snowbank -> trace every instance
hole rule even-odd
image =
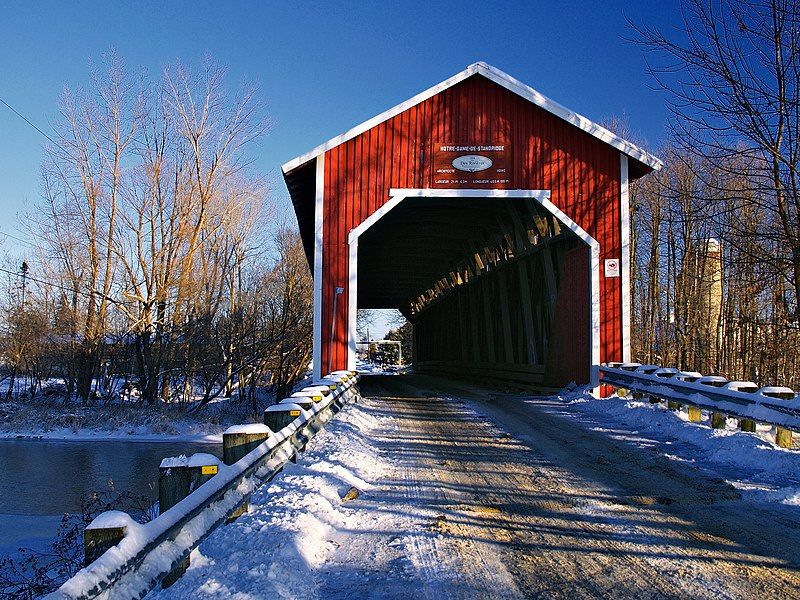
[[[341,499],[351,487],[356,487],[364,497],[377,492],[376,483],[392,472],[393,465],[376,450],[370,438],[377,428],[391,428],[393,421],[390,417],[377,417],[358,405],[351,404],[311,441],[302,459],[295,465],[287,464],[282,474],[254,493],[250,500],[250,511],[232,524],[217,530],[192,554],[190,568],[176,584],[167,590],[154,590],[147,598],[194,599],[207,597],[226,598],[313,597],[322,578],[337,576],[321,570],[329,554],[345,543],[348,533],[380,517],[376,512],[365,511],[358,502],[348,503]]]
[[[774,429],[760,424],[756,433],[738,431],[736,419],[729,418],[726,429],[715,430],[710,427],[707,413],[703,410],[703,423],[689,423],[686,412],[674,412],[663,405],[613,396],[598,400],[583,391],[562,392],[557,398],[563,405],[563,415],[583,421],[599,431],[606,431],[613,435],[615,430],[626,430],[625,439],[640,446],[657,446],[661,452],[669,457],[695,464],[712,471],[755,499],[781,502],[787,504],[800,505],[800,451],[778,448],[774,442]]]

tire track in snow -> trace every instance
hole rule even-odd
[[[395,430],[385,436],[392,449],[386,452],[393,457],[407,506],[394,507],[417,518],[404,539],[407,558],[417,571],[416,580],[421,589],[408,590],[412,595],[439,600],[444,597],[469,599],[486,597],[515,599],[524,597],[516,587],[502,560],[500,551],[492,544],[482,540],[474,532],[447,518],[446,514],[458,513],[457,504],[464,499],[453,495],[446,482],[437,477],[441,465],[431,463],[431,456],[421,455],[414,450],[420,440],[426,440],[431,434],[422,422],[416,418],[414,405],[407,406],[404,398],[391,398],[395,379],[373,380],[371,388],[382,398],[370,401],[391,409],[395,417]]]

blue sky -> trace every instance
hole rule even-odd
[[[253,151],[255,169],[274,178],[273,198],[283,211],[291,210],[279,170],[282,163],[480,60],[500,68],[562,104],[596,121],[623,114],[634,132],[654,149],[662,140],[667,117],[663,93],[652,88],[642,49],[625,39],[633,37],[625,18],[667,29],[679,22],[678,2],[474,2],[450,0],[446,2],[145,2],[20,2],[4,4],[0,21],[0,97],[47,132],[57,118],[57,99],[64,88],[86,85],[90,66],[113,48],[132,72],[143,69],[156,78],[163,66],[178,60],[194,65],[207,53],[228,68],[231,87],[246,79],[258,81],[273,126],[271,132]],[[0,105],[0,231],[25,238],[16,219],[38,198],[42,136],[4,106]],[[24,246],[0,235],[1,248],[18,253]]]

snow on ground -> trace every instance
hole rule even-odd
[[[662,454],[673,460],[686,462],[725,479],[756,501],[771,501],[800,506],[800,452],[795,441],[795,448],[790,450],[777,447],[774,442],[774,428],[760,424],[756,433],[738,431],[736,419],[729,418],[725,430],[715,430],[710,427],[709,415],[704,410],[702,423],[689,422],[685,407],[680,413],[667,409],[666,404],[657,404],[614,396],[598,399],[581,390],[564,391],[554,398],[560,402],[559,414],[579,420],[594,429],[642,447],[657,447]]]
[[[398,427],[380,404],[368,399],[349,406],[314,439],[296,465],[290,465],[269,484],[254,493],[249,511],[234,523],[218,529],[192,555],[192,566],[172,588],[152,591],[149,597],[185,599],[230,598],[242,600],[261,598],[366,597],[400,597],[419,587],[419,577],[446,581],[447,557],[430,549],[437,541],[434,513],[428,514],[414,494],[415,485],[407,485],[411,496],[398,493],[398,481],[412,474],[383,452],[380,440]],[[751,499],[800,506],[800,451],[777,449],[766,429],[754,435],[737,431],[733,419],[726,430],[713,430],[706,424],[687,423],[685,414],[672,412],[662,406],[620,398],[595,399],[583,391],[566,391],[549,399],[547,410],[616,439],[645,448],[655,448],[669,459],[691,463],[704,471],[730,481]],[[361,494],[351,502],[344,498],[355,487]],[[470,403],[469,410],[482,415],[483,410]],[[442,584],[436,588],[446,598],[448,588]],[[437,555],[443,563],[438,566],[430,562]]]
[[[0,405],[0,439],[40,439],[64,441],[176,441],[206,443],[221,443],[223,432],[229,419],[216,419],[202,413],[192,416],[161,408],[137,407],[122,409],[118,407],[99,407],[66,409],[23,406],[17,403]]]
[[[221,442],[223,431],[230,425],[248,420],[248,414],[251,409],[248,402],[225,398],[213,401],[195,413],[190,412],[187,405],[158,403],[152,406],[135,403],[112,403],[107,405],[99,404],[84,407],[71,404],[66,406],[60,401],[44,400],[0,402],[0,438],[29,438],[54,440],[105,441],[158,441],[162,440],[216,443]]]
[[[410,367],[406,365],[384,365],[372,363],[364,359],[356,358],[356,369],[359,373],[371,375],[395,375],[408,372]]]
[[[78,406],[74,402],[65,406],[61,397],[55,398],[40,394],[34,399],[16,399],[7,402],[3,401],[4,396],[0,392],[0,438],[24,438],[85,441],[179,441],[205,443],[221,443],[223,431],[230,425],[251,421],[251,407],[249,401],[239,400],[235,393],[232,398],[216,397],[196,413],[189,412],[192,404],[160,403],[151,406],[135,401],[121,402],[117,400],[107,403],[100,401],[90,406]],[[292,389],[297,390],[313,383],[312,375],[307,371]],[[263,393],[260,400],[261,407],[277,401],[271,394]],[[64,385],[62,380],[51,380],[57,384]]]
[[[270,597],[291,598],[315,596],[318,586],[329,585],[336,575],[322,569],[333,552],[350,547],[352,531],[369,534],[370,530],[383,531],[387,520],[401,519],[365,508],[365,500],[381,492],[379,482],[393,469],[387,459],[379,454],[371,440],[375,430],[392,428],[392,417],[375,415],[357,405],[350,405],[315,438],[296,464],[289,464],[273,481],[256,492],[250,500],[250,511],[234,523],[218,529],[192,555],[190,569],[171,589],[151,592],[151,598],[233,598],[239,600]],[[350,581],[353,573],[339,572],[344,586],[359,585],[357,579]],[[343,499],[352,488],[359,490],[359,497],[351,502]]]
[[[62,521],[62,515],[27,515],[5,514],[0,510],[0,521],[3,525],[0,529],[0,558],[11,556],[17,557],[21,547],[38,551],[44,551],[48,549],[54,535]]]

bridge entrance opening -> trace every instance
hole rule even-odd
[[[390,202],[350,233],[350,315],[358,314],[356,309],[397,308],[414,325],[413,370],[457,376],[480,376],[526,384],[563,385],[571,381],[589,382],[599,344],[593,343],[597,315],[592,315],[592,248],[597,246],[593,239],[549,202],[549,191],[484,192],[451,190],[396,190]]]

